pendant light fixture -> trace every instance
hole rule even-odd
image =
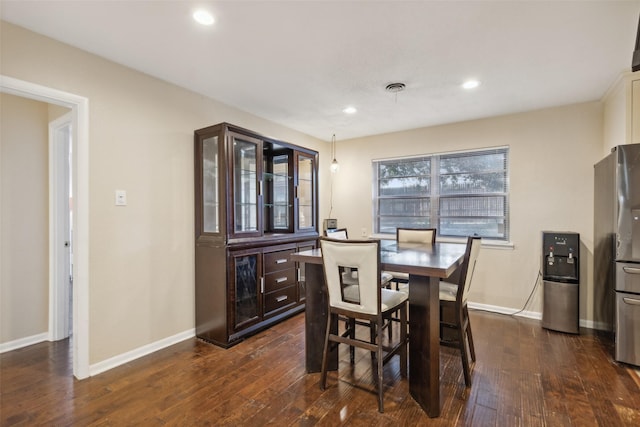
[[[336,152],[335,145],[336,140],[335,135],[334,133],[332,137],[331,148],[331,152],[333,159],[330,166],[330,169],[332,173],[336,173],[339,169],[339,164],[336,159],[335,152]]]

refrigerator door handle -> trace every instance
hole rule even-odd
[[[624,272],[630,274],[640,274],[640,268],[637,268],[625,266],[623,269]]]
[[[632,298],[624,297],[623,299],[624,303],[631,305],[636,305],[640,306],[640,300]]]

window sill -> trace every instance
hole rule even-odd
[[[513,242],[507,241],[482,240],[482,247],[484,248],[502,250],[513,250],[515,246]],[[436,242],[453,243],[465,243],[466,239],[462,238],[446,237],[438,237]],[[395,240],[396,236],[393,234],[375,234],[370,237],[380,239]]]

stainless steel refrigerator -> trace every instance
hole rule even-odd
[[[594,291],[595,321],[613,326],[615,334],[615,360],[640,367],[640,144],[616,146],[609,155],[595,165],[594,224]]]

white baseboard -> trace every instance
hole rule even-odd
[[[180,342],[195,336],[195,328],[194,328],[146,345],[119,355],[113,357],[98,363],[90,365],[89,370],[89,375],[94,376],[111,369],[152,353]]]
[[[526,311],[519,312],[519,310],[515,309],[478,303],[474,303],[469,301],[467,306],[471,309],[477,309],[500,314],[513,315],[528,318],[539,320],[542,320],[542,313],[538,312]],[[602,322],[597,322],[590,320],[580,319],[579,324],[581,327],[606,331],[612,331],[612,326]]]
[[[528,311],[520,311],[517,309],[504,307],[471,302],[469,301],[467,306],[471,309],[477,309],[500,314],[511,315],[539,320],[543,319],[542,318],[542,313],[538,312]]]
[[[3,353],[15,350],[35,344],[49,340],[49,336],[48,331],[44,333],[38,334],[31,336],[0,344],[0,354]]]

